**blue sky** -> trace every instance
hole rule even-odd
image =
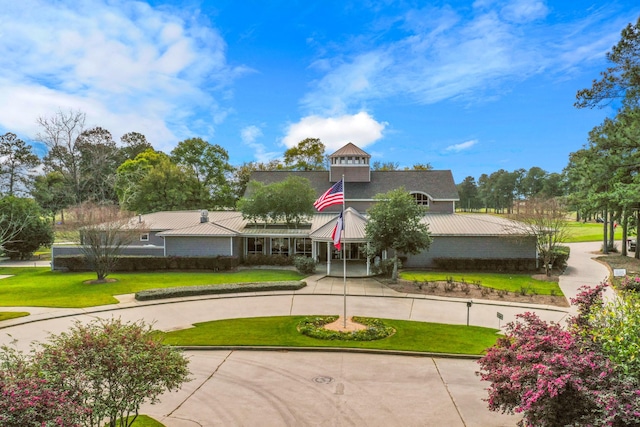
[[[0,0],[0,133],[13,132],[27,142],[38,134],[37,117],[50,117],[58,111],[79,110],[87,113],[87,126],[101,126],[111,131],[117,141],[124,132],[143,132],[155,148],[168,153],[180,140],[199,136],[228,150],[232,164],[280,158],[285,149],[308,137],[320,137],[330,153],[350,141],[372,154],[373,161],[396,162],[403,166],[429,162],[437,169],[452,169],[456,182],[503,168],[510,171],[535,166],[557,173],[566,166],[569,153],[583,147],[589,130],[613,113],[611,109],[579,110],[573,107],[576,91],[586,87],[607,67],[605,54],[619,39],[622,28],[640,16],[638,0],[589,1],[543,0],[410,1],[310,1],[153,0],[138,2],[115,0]]]

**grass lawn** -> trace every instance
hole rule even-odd
[[[563,295],[563,294],[557,282],[545,281],[537,280],[526,274],[508,274],[494,273],[472,272],[456,272],[452,273],[446,272],[420,271],[414,271],[408,270],[400,273],[400,278],[406,280],[423,282],[444,281],[449,277],[453,277],[454,281],[459,282],[465,281],[470,284],[478,281],[484,287],[507,291],[517,293],[523,289],[530,288],[534,290],[540,295]]]
[[[114,295],[134,293],[141,290],[181,286],[232,283],[301,280],[304,276],[293,270],[245,270],[233,272],[155,272],[133,273],[114,273],[108,277],[118,280],[114,283],[94,284],[82,283],[96,278],[95,273],[68,273],[52,271],[48,268],[30,268],[0,268],[0,275],[14,275],[0,280],[0,306],[29,306],[79,308],[117,303]]]
[[[185,346],[229,345],[236,346],[272,346],[361,348],[461,354],[483,354],[485,349],[496,343],[498,330],[474,326],[453,325],[384,319],[384,323],[396,329],[396,333],[390,337],[381,340],[364,342],[322,340],[308,337],[296,331],[298,323],[307,316],[280,316],[222,320],[200,323],[196,324],[194,328],[163,333],[165,344]]]
[[[603,224],[599,223],[586,223],[571,221],[567,222],[567,243],[599,241],[603,241]],[[622,227],[618,227],[614,229],[615,231],[615,239],[619,241],[622,237]]]
[[[148,416],[144,415],[139,415],[135,420],[132,425],[132,427],[164,427],[164,424],[163,424]]]
[[[23,317],[27,316],[31,313],[25,312],[0,312],[0,321]]]

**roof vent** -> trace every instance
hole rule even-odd
[[[201,212],[200,223],[206,223],[209,221],[208,216],[209,212],[206,210],[202,210]]]

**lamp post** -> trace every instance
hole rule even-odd
[[[466,303],[467,305],[467,321],[466,323],[468,327],[469,325],[470,311],[471,305],[472,307],[473,302],[474,301],[470,300]]]

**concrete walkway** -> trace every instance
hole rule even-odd
[[[142,412],[153,416],[168,426],[216,426],[221,425],[303,426],[307,425],[330,426],[355,425],[378,426],[486,426],[515,425],[519,417],[492,413],[486,410],[484,386],[475,375],[478,366],[470,360],[327,352],[257,352],[222,350],[188,352],[193,380],[177,392],[166,394],[158,405],[146,406]],[[228,295],[154,302],[136,302],[131,295],[119,296],[120,304],[84,309],[64,309],[17,307],[10,310],[31,312],[28,317],[6,321],[0,324],[0,344],[7,344],[14,338],[18,338],[18,348],[27,349],[32,341],[45,341],[49,333],[63,332],[75,321],[116,316],[128,321],[144,319],[164,331],[191,327],[193,323],[219,319],[281,315],[316,314],[341,314],[344,307],[344,284],[343,279],[313,276],[307,279],[308,286],[299,291]],[[467,324],[467,300],[400,294],[371,279],[347,280],[347,314],[457,324]],[[469,324],[497,328],[524,311],[535,311],[545,320],[559,322],[566,318],[571,309],[475,300],[469,312]],[[567,272],[561,277],[560,285],[566,296],[575,296],[580,286],[597,284],[608,276],[608,269],[591,259],[599,244],[570,244],[572,251]],[[497,312],[503,314],[502,322],[497,317]]]

